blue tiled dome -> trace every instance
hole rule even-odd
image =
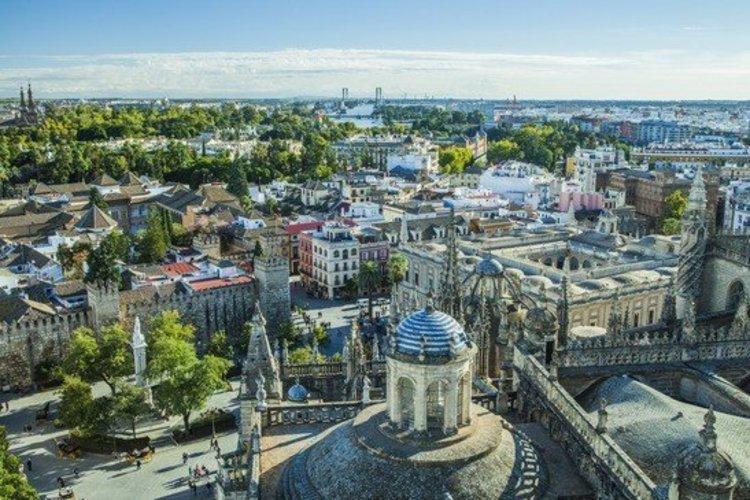
[[[396,349],[397,353],[419,356],[423,350],[426,356],[451,356],[452,339],[455,353],[467,347],[467,337],[461,325],[449,315],[431,308],[425,308],[410,315],[400,322],[396,332]]]
[[[503,267],[501,263],[496,259],[490,256],[485,256],[482,260],[477,263],[476,268],[476,273],[481,276],[499,276],[503,274]]]
[[[303,402],[307,401],[309,394],[306,388],[299,383],[299,380],[296,380],[294,385],[289,388],[287,392],[287,397],[289,401],[296,402]]]

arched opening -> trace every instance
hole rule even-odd
[[[570,259],[570,270],[574,271],[579,269],[579,261],[577,257],[576,256],[572,256]]]
[[[397,389],[398,393],[400,412],[400,424],[403,429],[413,429],[414,425],[414,394],[415,390],[413,382],[407,378],[400,378]]]
[[[745,292],[744,284],[738,280],[731,283],[728,291],[726,303],[726,310],[733,310],[737,308],[743,295]]]
[[[426,393],[426,404],[427,430],[440,430],[444,429],[445,411],[446,383],[442,381],[433,381],[428,387]]]
[[[543,260],[543,265],[551,267],[552,265],[552,258],[550,257],[548,257]]]
[[[559,256],[557,259],[556,264],[556,268],[559,269],[563,269],[565,261],[565,257],[563,256]]]
[[[590,260],[586,259],[587,260],[584,260],[582,264],[582,268],[587,269],[591,268],[592,266],[592,264]]]

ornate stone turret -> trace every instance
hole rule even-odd
[[[674,291],[674,280],[671,280],[664,297],[661,316],[661,322],[667,325],[674,323],[677,318],[676,311],[676,297]]]
[[[683,341],[692,342],[696,341],[696,319],[695,304],[694,300],[691,298],[686,301],[684,308],[684,314],[682,320],[682,337]]]
[[[410,315],[401,322],[396,333],[396,347],[387,358],[388,386],[388,413],[391,423],[396,427],[413,431],[418,436],[433,434],[452,434],[456,429],[469,423],[469,409],[471,401],[471,384],[476,348],[468,339],[461,325],[452,317],[434,309],[430,299],[427,307]]]
[[[601,434],[605,433],[607,432],[608,414],[607,409],[606,411],[607,402],[604,398],[600,402],[599,408],[597,412],[597,418],[596,431]]]
[[[608,319],[608,334],[612,336],[616,336],[620,334],[622,323],[622,316],[620,310],[619,294],[616,289],[613,296]]]
[[[247,394],[252,395],[258,391],[256,376],[260,373],[266,385],[265,389],[270,399],[281,399],[282,391],[279,368],[273,355],[268,337],[266,333],[265,322],[262,312],[256,302],[255,313],[251,326],[251,332],[245,361],[243,369],[247,385]]]
[[[399,241],[399,245],[404,245],[408,243],[409,237],[407,220],[405,212],[401,218],[400,226]]]
[[[701,499],[731,500],[737,483],[737,479],[731,458],[717,449],[716,417],[711,407],[704,417],[704,426],[700,433],[700,441],[697,445],[693,445],[684,452],[679,464],[677,478],[678,482],[677,487],[679,499]]]
[[[568,277],[563,275],[561,283],[561,296],[557,306],[557,315],[559,324],[558,335],[558,347],[563,348],[567,345],[570,325],[569,324],[569,308],[568,285]]]
[[[682,318],[685,313],[685,305],[689,299],[696,298],[699,282],[703,267],[707,235],[706,192],[702,171],[699,167],[696,173],[690,192],[687,206],[682,218],[682,226],[679,253],[679,259],[676,280],[676,288],[677,294],[676,305],[677,317]]]
[[[747,331],[748,325],[750,322],[748,318],[748,302],[746,293],[743,291],[740,296],[739,300],[730,329],[730,334],[738,336],[743,334]]]
[[[455,215],[451,208],[450,220],[447,228],[446,241],[446,266],[438,301],[439,307],[448,314],[460,322],[462,322],[463,314],[463,288],[459,276],[458,245],[457,241]]]

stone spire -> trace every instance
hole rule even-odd
[[[401,218],[399,238],[399,246],[404,245],[408,242],[408,227],[407,222],[406,213],[404,213]]]
[[[608,333],[611,335],[617,335],[620,333],[622,324],[622,317],[620,311],[619,293],[616,289],[612,299],[612,301],[608,321]]]
[[[132,346],[134,361],[134,371],[137,385],[142,387],[148,384],[144,375],[147,365],[146,351],[147,345],[145,338],[141,331],[141,325],[139,317],[137,315],[134,322],[132,337]]]
[[[35,105],[34,103],[31,85],[32,84],[28,83],[27,100],[27,105],[29,109],[29,110],[33,110]]]
[[[704,417],[704,427],[700,432],[701,444],[705,451],[713,452],[717,450],[717,435],[715,427],[716,419],[712,405]]]
[[[706,192],[701,168],[696,173],[690,192],[687,206],[682,218],[682,224],[676,280],[677,300],[677,318],[683,318],[686,302],[690,299],[696,298],[698,292],[700,277],[702,272],[707,235]]]
[[[686,300],[684,311],[684,315],[682,319],[682,339],[690,342],[695,341],[696,327],[696,319],[695,302],[691,297]]]
[[[746,293],[743,291],[740,296],[739,302],[729,331],[734,335],[742,335],[747,330],[748,320],[748,303]]]
[[[663,301],[661,316],[661,322],[667,325],[672,324],[677,319],[676,312],[676,299],[674,289],[674,279],[670,279],[669,285]]]
[[[245,373],[247,384],[247,393],[252,395],[258,390],[257,382],[253,375],[260,372],[265,383],[268,396],[273,399],[281,399],[282,392],[279,369],[266,332],[265,319],[259,306],[256,301],[254,316],[251,325],[251,332],[245,362],[243,369]]]
[[[567,276],[563,276],[561,282],[561,296],[557,306],[557,315],[559,323],[558,338],[558,343],[560,347],[564,347],[567,343],[569,331],[569,308],[568,285],[568,280]]]
[[[706,191],[702,170],[702,167],[699,166],[696,172],[690,191],[686,211],[705,211],[707,202]]]
[[[26,107],[26,103],[24,91],[22,85],[20,88],[20,107],[21,111],[24,111]]]
[[[456,232],[456,223],[454,210],[451,208],[446,238],[446,253],[445,272],[438,302],[440,310],[462,323],[463,313],[463,293],[459,275],[458,246]]]
[[[575,216],[575,207],[574,205],[571,201],[568,206],[567,215],[567,224],[569,227],[573,227],[577,226],[577,222]]]

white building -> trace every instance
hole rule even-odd
[[[536,209],[540,204],[545,205],[550,202],[550,185],[554,179],[551,175],[536,165],[517,161],[509,161],[487,169],[480,177],[479,188],[487,189],[517,204],[527,206]]]
[[[750,181],[744,180],[731,182],[727,187],[726,191],[724,211],[724,223],[723,225],[725,229],[739,232],[746,231],[750,228]]]
[[[358,241],[353,235],[350,228],[340,222],[328,222],[318,231],[308,231],[300,234],[300,268],[303,282],[309,289],[320,292],[324,297],[331,299],[339,296],[346,282],[357,277],[359,268]]]

